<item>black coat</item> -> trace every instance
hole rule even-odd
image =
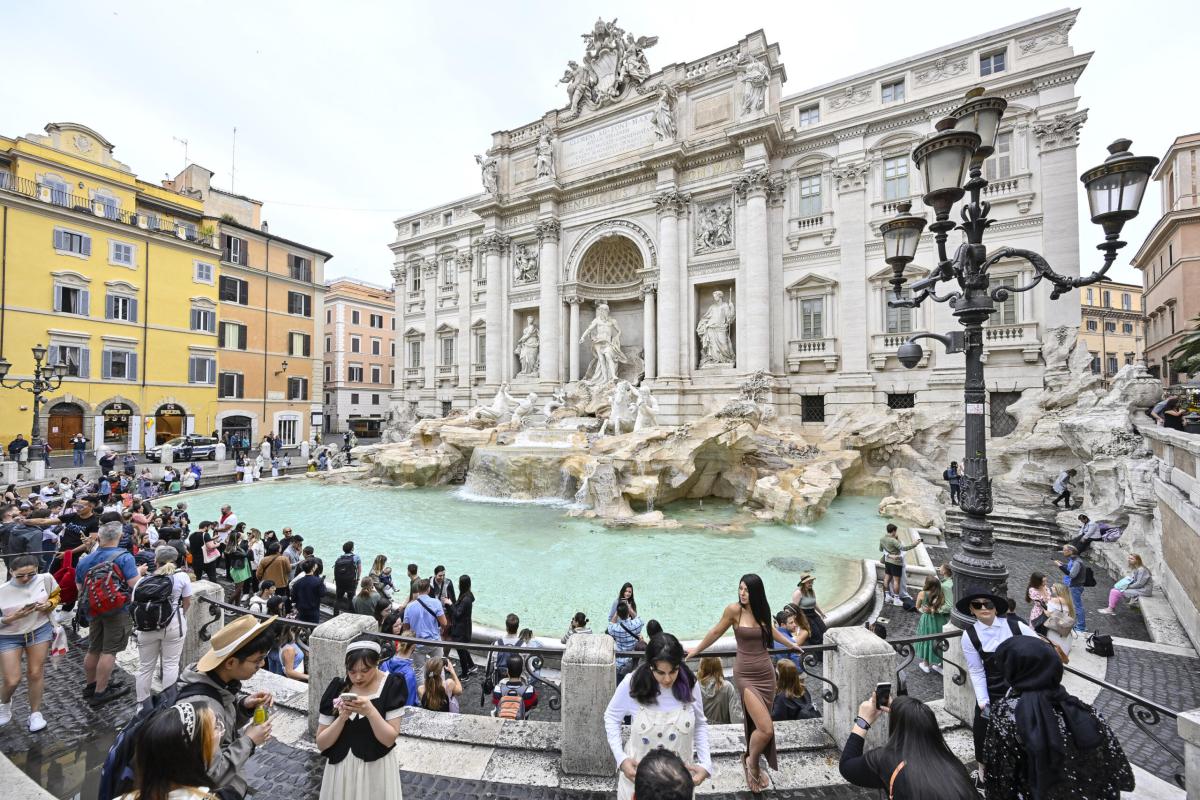
[[[449,609],[451,619],[449,637],[452,641],[465,642],[470,642],[472,634],[472,617],[474,597],[472,593],[468,592],[458,598]]]

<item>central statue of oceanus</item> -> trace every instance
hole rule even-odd
[[[593,360],[583,381],[596,386],[604,386],[616,381],[620,364],[629,363],[621,348],[621,331],[616,321],[611,318],[608,305],[602,302],[596,306],[596,317],[582,334],[579,343],[585,343],[590,335]]]

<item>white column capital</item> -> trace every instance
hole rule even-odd
[[[1056,150],[1077,147],[1082,127],[1087,120],[1088,114],[1087,108],[1077,112],[1056,114],[1053,118],[1033,121],[1032,129],[1036,142],[1038,152],[1042,154]]]

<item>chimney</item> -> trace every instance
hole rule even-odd
[[[265,220],[261,222],[260,228],[261,232],[265,233],[269,233],[269,223]]]

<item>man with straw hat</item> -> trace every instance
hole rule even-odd
[[[274,646],[276,635],[273,625],[278,617],[260,619],[250,614],[245,614],[225,625],[211,637],[212,649],[203,655],[197,663],[185,669],[179,680],[179,688],[193,684],[202,684],[207,688],[204,693],[191,696],[189,702],[207,704],[215,714],[221,731],[220,751],[207,768],[213,791],[228,788],[243,797],[247,792],[248,786],[242,773],[245,765],[256,749],[270,737],[272,724],[270,720],[245,727],[259,706],[272,706],[273,696],[269,691],[239,696],[242,683],[254,676],[265,663],[267,655]]]

